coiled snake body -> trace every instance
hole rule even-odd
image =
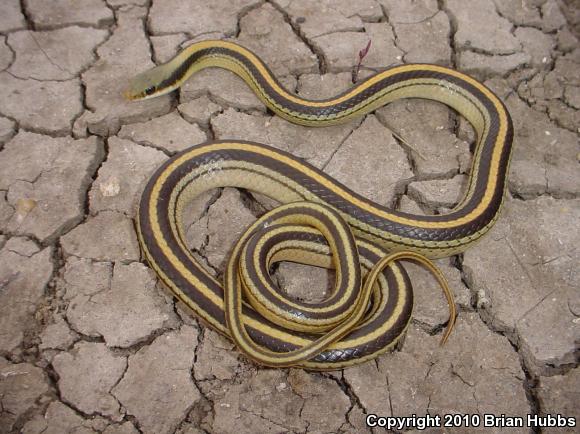
[[[428,267],[444,288],[452,311],[445,340],[455,320],[454,305],[443,277],[425,257],[438,258],[460,253],[486,233],[496,220],[503,200],[513,135],[512,121],[503,103],[485,86],[462,73],[436,65],[410,64],[393,67],[370,77],[334,98],[318,101],[305,100],[286,91],[259,57],[241,46],[228,41],[203,41],[189,46],[170,61],[134,77],[126,94],[129,99],[144,99],[167,93],[179,87],[193,73],[207,67],[224,67],[241,77],[271,111],[292,122],[312,126],[322,126],[343,122],[401,98],[433,99],[452,107],[472,124],[478,137],[466,192],[458,205],[447,214],[422,216],[387,209],[357,194],[319,170],[289,154],[262,144],[235,140],[206,142],[181,152],[164,163],[151,178],[142,195],[138,216],[138,235],[147,260],[167,287],[213,329],[233,339],[244,353],[260,363],[272,366],[300,366],[311,369],[335,369],[368,360],[394,346],[410,323],[413,301],[409,278],[396,259],[412,259]],[[223,286],[198,263],[185,244],[181,221],[184,208],[195,197],[208,189],[228,186],[243,188],[270,196],[285,205],[263,216],[247,230],[235,247],[225,272]],[[318,306],[290,299],[275,288],[268,274],[269,265],[284,259],[336,269],[336,290]],[[361,269],[368,274],[361,291]]]

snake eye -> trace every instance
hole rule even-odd
[[[153,86],[152,86],[145,89],[145,93],[147,96],[151,95],[155,92],[156,88]]]

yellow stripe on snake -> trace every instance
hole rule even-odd
[[[259,57],[237,44],[226,41],[202,41],[189,46],[170,61],[134,77],[125,95],[134,101],[161,95],[177,89],[195,72],[208,67],[220,67],[239,75],[269,109],[291,122],[311,126],[324,126],[347,121],[403,97],[436,100],[453,108],[473,125],[477,139],[467,190],[459,204],[447,214],[422,216],[387,209],[357,194],[314,167],[289,154],[263,144],[234,140],[206,142],[183,151],[166,161],[152,176],[142,195],[138,215],[138,236],[146,259],[166,286],[206,324],[231,339],[251,359],[269,366],[297,366],[319,370],[336,369],[369,360],[395,346],[410,323],[414,297],[409,279],[398,259],[416,261],[429,269],[443,288],[450,307],[450,319],[442,340],[446,340],[455,322],[455,305],[444,277],[427,258],[441,258],[462,252],[486,233],[496,221],[503,201],[513,135],[512,121],[503,103],[485,86],[465,74],[437,65],[409,64],[389,68],[370,77],[332,99],[309,101],[286,91]],[[207,272],[186,246],[182,218],[186,205],[206,190],[223,187],[237,187],[264,194],[284,204],[259,218],[240,238],[225,269],[223,284]],[[302,303],[287,296],[275,286],[269,274],[270,265],[285,260],[336,269],[336,289],[319,304]]]

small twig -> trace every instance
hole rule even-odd
[[[353,73],[352,81],[355,83],[358,81],[358,76],[362,63],[363,59],[365,58],[369,51],[371,46],[371,40],[369,40],[365,48],[361,50],[360,50],[358,54],[359,58],[357,65]]]
[[[393,131],[394,130],[390,130],[393,136],[414,152],[423,160],[427,160],[427,158],[422,154],[420,152],[398,133]]]

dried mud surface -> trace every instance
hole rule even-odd
[[[433,414],[562,415],[580,420],[580,270],[580,43],[580,6],[573,0],[357,0],[244,0],[207,2],[178,0],[71,0],[4,0],[0,20],[0,433],[198,434],[203,433],[367,433],[387,430],[365,426],[366,415],[401,416]],[[246,360],[228,341],[197,322],[163,288],[142,259],[135,232],[135,215],[140,192],[154,169],[176,152],[206,140],[232,138],[260,141],[288,151],[318,167],[361,194],[390,207],[416,213],[444,212],[458,202],[469,172],[474,134],[465,121],[445,106],[424,100],[399,101],[348,124],[322,129],[298,127],[271,115],[240,79],[223,70],[205,70],[190,79],[178,93],[138,103],[125,102],[120,95],[130,76],[168,59],[190,41],[227,37],[259,53],[286,87],[308,98],[327,98],[351,85],[359,51],[373,41],[359,77],[393,64],[423,62],[446,65],[480,78],[504,100],[514,119],[515,137],[508,196],[500,220],[484,240],[462,255],[437,262],[449,280],[460,309],[457,328],[444,348],[437,345],[448,314],[445,300],[424,269],[408,266],[416,291],[415,317],[401,349],[360,366],[325,374],[293,369],[264,369]],[[229,248],[243,229],[273,203],[266,198],[232,188],[204,194],[192,207],[186,234],[190,247],[211,272],[220,276]],[[284,263],[275,272],[279,283],[297,299],[312,300],[323,296],[330,277],[318,269]],[[555,428],[515,428],[513,432],[564,432]],[[493,429],[462,427],[444,432],[497,432]]]

